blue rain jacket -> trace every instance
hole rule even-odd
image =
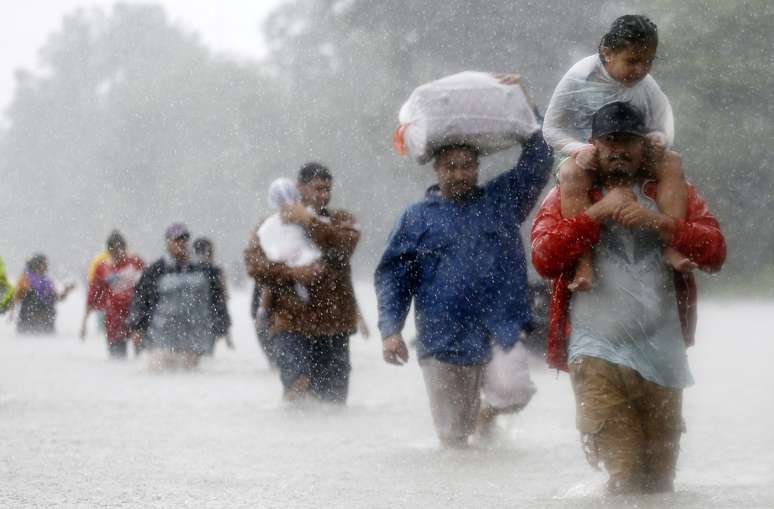
[[[490,340],[494,339],[507,350],[515,344],[521,331],[529,328],[531,322],[525,259],[519,228],[533,207],[549,176],[553,161],[552,151],[539,131],[523,145],[521,157],[515,167],[478,188],[472,197],[460,204],[441,197],[437,185],[429,188],[423,200],[408,207],[401,215],[389,238],[387,247],[375,272],[375,283],[378,301],[380,331],[383,338],[401,331],[414,298],[419,358],[431,356],[443,362],[460,365],[475,365],[487,362],[490,357]]]

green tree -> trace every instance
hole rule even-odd
[[[749,272],[774,271],[773,228],[767,218],[772,189],[772,172],[766,167],[773,154],[772,76],[774,69],[770,48],[773,4],[762,0],[723,2],[719,0],[596,2],[494,0],[483,5],[459,0],[392,1],[362,0],[298,0],[281,7],[265,26],[278,74],[290,83],[295,106],[309,112],[300,131],[312,147],[341,167],[354,190],[348,197],[355,209],[378,211],[367,219],[373,256],[377,254],[393,218],[405,203],[418,198],[423,187],[432,180],[431,172],[389,152],[389,135],[396,126],[398,109],[414,87],[427,81],[465,69],[522,72],[538,103],[545,105],[559,79],[575,61],[595,51],[600,38],[615,17],[634,12],[647,14],[659,24],[661,45],[654,74],[670,98],[677,118],[677,148],[684,156],[687,174],[699,187],[719,217],[728,236],[730,257],[720,283]],[[501,157],[496,163],[501,170],[506,163]],[[750,224],[758,234],[748,234]]]
[[[238,64],[212,54],[195,36],[172,25],[161,7],[118,4],[108,13],[98,9],[76,11],[65,18],[60,30],[51,35],[41,51],[41,72],[18,71],[17,93],[7,113],[8,126],[2,136],[0,158],[4,179],[2,236],[20,260],[34,250],[44,249],[72,266],[83,265],[110,230],[117,227],[127,232],[134,246],[154,255],[160,250],[162,227],[174,220],[186,220],[199,233],[215,234],[229,258],[237,258],[249,228],[256,222],[257,202],[270,178],[278,173],[287,131],[283,92],[256,65]]]
[[[729,246],[729,258],[725,272],[730,276],[760,283],[760,278],[752,274],[774,273],[774,232],[767,204],[771,203],[774,190],[774,175],[769,164],[774,158],[774,91],[770,84],[774,82],[774,59],[771,52],[772,42],[770,27],[774,25],[774,4],[763,0],[746,0],[739,2],[725,2],[718,0],[693,0],[675,3],[664,0],[649,5],[649,10],[659,23],[662,45],[655,72],[674,106],[678,148],[683,155],[688,178],[697,183],[721,221]]]

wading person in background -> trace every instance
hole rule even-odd
[[[221,287],[226,303],[228,303],[229,297],[225,276],[222,268],[215,264],[214,250],[214,246],[211,240],[205,237],[201,237],[194,240],[193,245],[193,249],[196,263],[203,265],[209,273],[217,277]],[[223,336],[226,346],[230,349],[235,348],[229,334]],[[213,342],[209,347],[205,353],[210,356],[214,353],[215,343]]]
[[[90,313],[94,310],[102,310],[105,318],[105,330],[109,354],[114,358],[125,358],[127,354],[127,342],[129,338],[129,330],[126,324],[134,293],[134,288],[139,280],[145,264],[138,256],[128,253],[126,240],[120,232],[114,230],[109,236],[106,243],[107,256],[95,269],[88,288],[86,305],[80,333],[81,340],[86,338],[87,324]]]
[[[145,269],[136,287],[128,323],[133,341],[144,343],[150,351],[151,369],[172,368],[180,364],[189,369],[196,367],[201,356],[213,342],[215,337],[226,335],[231,325],[221,283],[217,275],[210,267],[191,262],[188,243],[191,235],[185,225],[176,223],[169,226],[165,233],[167,254]]]
[[[104,249],[92,257],[88,264],[86,281],[87,283],[87,287],[91,284],[95,276],[97,268],[105,261],[109,261],[110,255],[108,251]],[[100,309],[94,309],[93,312],[96,316],[96,320],[101,331],[104,332],[106,327],[104,312]],[[139,350],[135,349],[136,353],[139,353]]]
[[[10,283],[7,278],[5,265],[1,257],[0,260],[0,314],[6,312],[11,306],[13,302],[14,290],[13,286]]]
[[[261,300],[263,292],[263,288],[259,283],[255,282],[252,294],[250,312],[253,321],[257,339],[271,369],[277,369],[277,350],[274,341],[274,336],[270,330],[270,308],[267,308],[266,303],[262,304]]]
[[[400,333],[413,299],[417,331],[417,351],[424,378],[436,430],[442,445],[463,448],[474,430],[479,411],[481,384],[485,366],[490,361],[492,341],[509,351],[531,322],[525,258],[518,229],[535,203],[549,176],[553,161],[551,150],[538,129],[523,145],[521,157],[516,166],[482,186],[478,185],[479,153],[473,146],[444,146],[435,150],[433,164],[438,183],[428,189],[423,200],[411,206],[403,212],[389,238],[387,247],[376,270],[375,281],[379,310],[379,327],[383,340],[383,355],[386,362],[399,365],[408,361],[408,349]]]
[[[20,334],[51,334],[55,333],[56,309],[57,303],[65,299],[75,285],[67,285],[62,292],[57,291],[53,281],[48,275],[48,261],[45,255],[36,254],[27,262],[26,267],[16,286],[14,301],[14,305],[19,307],[17,330]]]
[[[344,210],[328,208],[333,181],[330,171],[320,163],[308,163],[300,169],[296,184],[301,196],[301,203],[283,206],[281,214],[283,221],[300,226],[321,252],[320,259],[311,265],[292,267],[286,263],[271,262],[262,248],[257,229],[245,252],[245,261],[248,273],[270,296],[270,332],[273,336],[277,362],[286,400],[294,400],[310,395],[327,402],[345,403],[348,392],[350,369],[349,341],[357,326],[357,309],[351,277],[351,259],[360,237],[359,227],[354,216]]]
[[[687,257],[704,271],[719,271],[725,257],[725,242],[718,224],[694,188],[689,186],[686,219],[678,219],[660,212],[655,201],[657,186],[644,169],[647,130],[643,113],[627,103],[616,102],[602,107],[592,117],[591,140],[596,152],[596,182],[588,197],[594,204],[575,216],[563,218],[560,192],[555,188],[541,205],[532,229],[532,260],[539,273],[553,280],[547,356],[549,366],[569,371],[576,400],[577,424],[587,456],[593,466],[600,460],[608,470],[610,494],[672,491],[682,429],[682,389],[694,383],[687,363],[686,346],[692,344],[696,319],[696,288],[692,274],[679,272],[664,263],[664,247],[671,247]],[[569,289],[579,257],[591,249],[598,277],[589,292],[571,293]]]

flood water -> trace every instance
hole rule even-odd
[[[59,308],[58,337],[40,338],[17,337],[12,325],[0,317],[0,507],[372,507],[376,508],[421,507],[591,508],[595,507],[774,508],[774,378],[773,303],[733,302],[701,302],[697,344],[689,355],[696,383],[685,395],[685,415],[688,431],[683,440],[675,495],[602,498],[605,477],[586,464],[574,426],[574,406],[568,376],[545,369],[540,359],[533,359],[533,376],[539,390],[529,407],[519,415],[500,420],[497,438],[464,451],[439,450],[416,358],[400,369],[381,362],[379,337],[352,339],[353,370],[349,403],[345,409],[320,407],[289,408],[281,402],[279,378],[269,370],[257,346],[248,315],[248,294],[235,292],[231,302],[236,350],[222,347],[194,373],[150,373],[143,358],[122,363],[108,361],[105,345],[93,323],[85,344],[77,338],[84,296],[75,293]],[[376,322],[373,292],[363,285],[360,302],[375,334]]]

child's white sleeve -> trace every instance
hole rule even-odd
[[[674,120],[671,105],[667,97],[656,82],[650,76],[648,85],[650,108],[651,115],[648,119],[648,131],[658,131],[664,135],[667,148],[671,148],[674,144],[675,131],[674,130]]]
[[[588,143],[584,137],[587,133],[581,127],[579,96],[584,90],[585,81],[573,67],[566,73],[557,86],[550,100],[544,119],[543,129],[544,139],[558,152],[568,154]]]

